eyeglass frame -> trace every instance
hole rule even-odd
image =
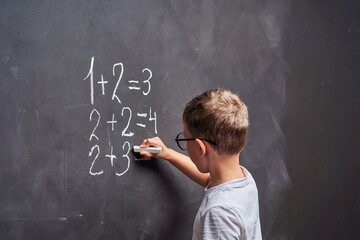
[[[216,146],[218,145],[214,142],[210,140],[203,138],[187,138],[179,139],[179,137],[182,133],[183,135],[183,132],[181,132],[176,136],[175,141],[176,141],[179,148],[184,151],[187,149],[185,147],[185,149],[181,147],[180,143],[178,142],[183,141],[192,141],[197,139],[205,141],[215,146]]]

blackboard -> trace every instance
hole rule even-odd
[[[258,185],[263,239],[317,239],[332,236],[341,217],[349,216],[351,206],[357,206],[352,200],[354,177],[347,178],[339,185],[325,180],[335,176],[335,167],[340,166],[340,172],[351,176],[352,159],[360,154],[356,147],[356,134],[351,135],[354,140],[350,141],[342,132],[351,132],[350,127],[338,129],[336,137],[331,129],[341,121],[323,122],[334,114],[330,110],[317,114],[323,101],[327,102],[338,87],[329,67],[335,60],[323,63],[318,59],[335,46],[322,44],[329,37],[335,38],[343,50],[334,51],[333,56],[350,54],[345,46],[359,36],[358,4],[349,0],[347,4],[283,1],[99,1],[66,1],[0,1],[0,112],[0,234],[2,239],[191,239],[193,221],[203,195],[203,189],[192,182],[164,160],[136,161],[130,149],[145,138],[159,135],[169,147],[177,149],[174,138],[182,129],[181,117],[183,106],[194,96],[208,89],[222,87],[238,93],[249,107],[250,127],[246,145],[239,162],[251,171]],[[344,91],[338,97],[347,96],[344,102],[356,97],[346,112],[356,128],[355,108],[359,106],[358,83],[355,88],[345,84]],[[337,137],[331,144],[333,156],[340,158],[345,151],[348,157],[345,165],[307,150],[304,158],[303,148],[325,149],[326,139]],[[311,183],[302,179],[304,168],[302,161],[316,166],[309,172],[315,180],[310,191],[304,190]],[[308,109],[301,107],[300,100],[317,100],[310,112],[317,116],[317,122],[307,122]],[[341,228],[339,234],[354,240],[356,222],[349,220],[348,229]],[[347,83],[351,82],[359,71],[352,67],[354,72],[348,73]],[[310,71],[314,78],[303,85],[303,77]],[[341,186],[346,197],[339,200],[336,196]],[[324,90],[321,94],[311,91],[313,84]],[[340,142],[352,143],[347,149],[343,144],[337,151],[335,146]],[[336,33],[347,34],[346,42],[342,42]],[[332,217],[330,223],[323,222],[326,215]],[[317,193],[315,200],[304,196]],[[304,123],[300,128],[296,119],[302,119]],[[355,61],[355,55],[342,66]],[[313,49],[312,54],[305,55],[308,48]],[[309,137],[299,137],[303,130]],[[309,28],[318,34],[308,34]],[[338,206],[347,203],[346,210]],[[329,213],[322,206],[332,209]],[[335,215],[342,210],[343,215]]]

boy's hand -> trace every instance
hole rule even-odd
[[[143,140],[142,144],[140,146],[141,148],[152,147],[161,147],[162,149],[162,153],[150,153],[145,150],[140,152],[140,156],[141,154],[144,158],[144,160],[150,160],[152,156],[153,157],[165,159],[168,159],[168,149],[158,136],[153,138],[150,138]]]
[[[159,137],[155,137],[153,138],[149,138],[144,140],[140,146],[140,148],[153,147],[162,147],[162,153],[150,153],[144,150],[139,153],[144,157],[144,160],[149,160],[153,157],[165,159],[181,171],[191,179],[205,188],[209,184],[210,180],[210,173],[201,173],[196,166],[189,157],[181,153],[176,152],[172,149],[166,147]]]

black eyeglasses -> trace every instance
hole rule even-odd
[[[180,133],[176,136],[175,141],[176,141],[178,145],[181,150],[186,150],[186,141],[190,141],[198,139],[205,141],[215,146],[217,146],[217,144],[216,143],[206,139],[202,138],[182,138],[183,136],[183,132]]]

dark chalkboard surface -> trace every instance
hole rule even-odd
[[[331,224],[316,225],[317,220],[327,216],[326,210],[317,211],[323,198],[317,197],[314,205],[311,199],[300,199],[298,193],[312,193],[319,189],[339,189],[322,181],[308,192],[302,190],[311,183],[299,180],[304,170],[299,162],[305,142],[316,148],[321,140],[312,138],[313,131],[308,131],[309,138],[302,138],[295,117],[308,115],[307,109],[297,106],[299,99],[328,99],[329,93],[304,92],[302,75],[308,71],[304,63],[316,62],[311,54],[308,60],[304,59],[304,50],[313,43],[320,45],[327,36],[321,37],[329,29],[321,30],[312,40],[306,29],[317,22],[329,28],[324,20],[330,11],[330,5],[339,11],[330,16],[338,20],[357,4],[350,4],[338,9],[339,3],[332,3],[324,9],[310,0],[298,5],[289,0],[277,1],[99,1],[0,1],[0,162],[0,239],[191,239],[193,221],[204,191],[164,160],[137,161],[130,150],[145,138],[159,135],[169,147],[177,149],[174,138],[182,129],[181,117],[183,106],[194,96],[208,89],[220,87],[229,89],[239,94],[249,107],[251,124],[245,148],[239,162],[251,171],[258,184],[263,235],[265,239],[313,239],[319,236],[329,236],[340,217],[333,217]],[[312,177],[333,176],[331,172],[320,170],[329,162],[309,153],[306,162],[317,162],[318,166],[312,173]],[[331,112],[324,112],[317,125],[307,121],[301,126],[311,126],[320,131],[330,131],[331,125],[322,125],[321,119],[327,119]],[[328,74],[313,81],[333,90],[330,69]],[[354,23],[342,34],[359,34],[359,17],[354,13]],[[312,73],[322,72],[330,66],[318,62]],[[347,201],[338,201],[334,198],[324,206],[331,207]],[[306,20],[307,13],[319,9],[324,10],[319,18],[315,12]],[[346,236],[356,236],[351,227]],[[347,116],[355,116],[350,108]],[[350,81],[356,75],[349,72]],[[320,55],[326,52],[326,45],[323,52],[314,52]],[[295,83],[285,84],[289,78]],[[307,209],[307,213],[302,215],[302,209]],[[350,156],[359,156],[357,151]],[[340,158],[342,152],[336,152]]]

